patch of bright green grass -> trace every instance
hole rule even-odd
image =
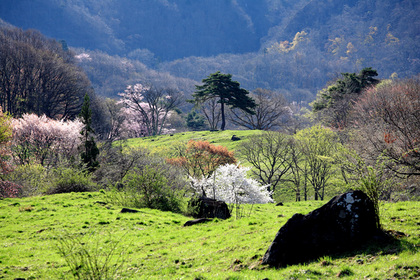
[[[235,151],[239,144],[245,140],[249,139],[250,136],[261,133],[261,131],[253,130],[227,130],[223,131],[213,131],[215,132],[207,131],[185,132],[168,135],[163,135],[140,138],[127,139],[127,145],[130,147],[144,147],[149,149],[153,153],[157,153],[164,156],[170,152],[171,147],[181,142],[185,143],[190,140],[203,141],[207,141],[215,145],[221,145],[227,147],[231,151]],[[231,141],[233,135],[235,135],[241,139],[238,141]]]
[[[290,203],[277,207],[273,204],[261,205],[247,206],[244,212],[251,214],[241,219],[215,220],[211,222],[188,227],[181,226],[190,218],[174,213],[141,208],[139,213],[120,213],[121,208],[99,202],[105,201],[105,194],[99,193],[75,193],[17,199],[0,199],[0,279],[73,279],[63,257],[57,252],[57,241],[64,236],[79,236],[83,246],[98,246],[100,252],[106,252],[109,244],[119,243],[116,252],[124,254],[120,259],[113,260],[123,262],[124,268],[120,273],[121,279],[309,279],[406,279],[420,277],[419,270],[420,202],[386,203],[382,205],[381,215],[384,228],[397,230],[406,233],[399,241],[383,248],[373,247],[343,256],[326,256],[307,264],[290,266],[286,268],[276,269],[260,265],[261,259],[280,227],[295,213],[305,214],[326,203],[317,201]]]

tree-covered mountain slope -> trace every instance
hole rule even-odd
[[[231,74],[245,89],[265,88],[280,92],[295,101],[312,101],[320,88],[343,72],[357,72],[368,66],[377,70],[380,78],[409,77],[420,73],[420,2],[412,0],[333,0],[205,0],[201,1],[183,0],[136,1],[132,0],[113,1],[109,0],[5,0],[0,2],[0,19],[23,29],[36,28],[47,36],[66,42],[68,46],[78,48],[79,53],[88,52],[92,59],[83,61],[82,65],[99,94],[116,97],[129,83],[169,83],[174,84],[181,92],[190,93],[194,91],[194,82],[198,83],[209,74],[218,71]]]

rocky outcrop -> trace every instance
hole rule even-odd
[[[194,218],[213,218],[226,219],[230,218],[230,212],[226,203],[222,201],[218,201],[207,197],[195,197],[190,200],[188,205],[189,211]]]
[[[360,191],[351,191],[335,197],[323,206],[313,211],[306,215],[296,214],[290,218],[277,234],[274,240],[263,257],[262,264],[266,264],[278,267],[305,262],[333,253],[340,253],[350,249],[356,248],[375,236],[381,233],[377,225],[377,215],[375,211],[373,202],[368,198],[366,194]]]

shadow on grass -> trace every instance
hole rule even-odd
[[[349,250],[345,252],[332,254],[329,256],[333,259],[352,258],[358,259],[356,261],[362,264],[364,261],[364,259],[375,258],[379,256],[390,255],[397,255],[405,251],[407,251],[415,253],[419,251],[417,245],[411,242],[406,239],[407,235],[403,233],[392,230],[383,230],[382,233],[367,241],[363,244],[352,250]]]

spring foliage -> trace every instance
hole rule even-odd
[[[374,88],[367,90],[361,98],[355,105],[354,111],[355,117],[355,125],[360,136],[361,141],[359,147],[365,147],[365,154],[374,159],[383,153],[390,161],[388,167],[400,174],[412,176],[420,176],[420,81],[418,77],[416,78],[394,82],[385,82]]]

